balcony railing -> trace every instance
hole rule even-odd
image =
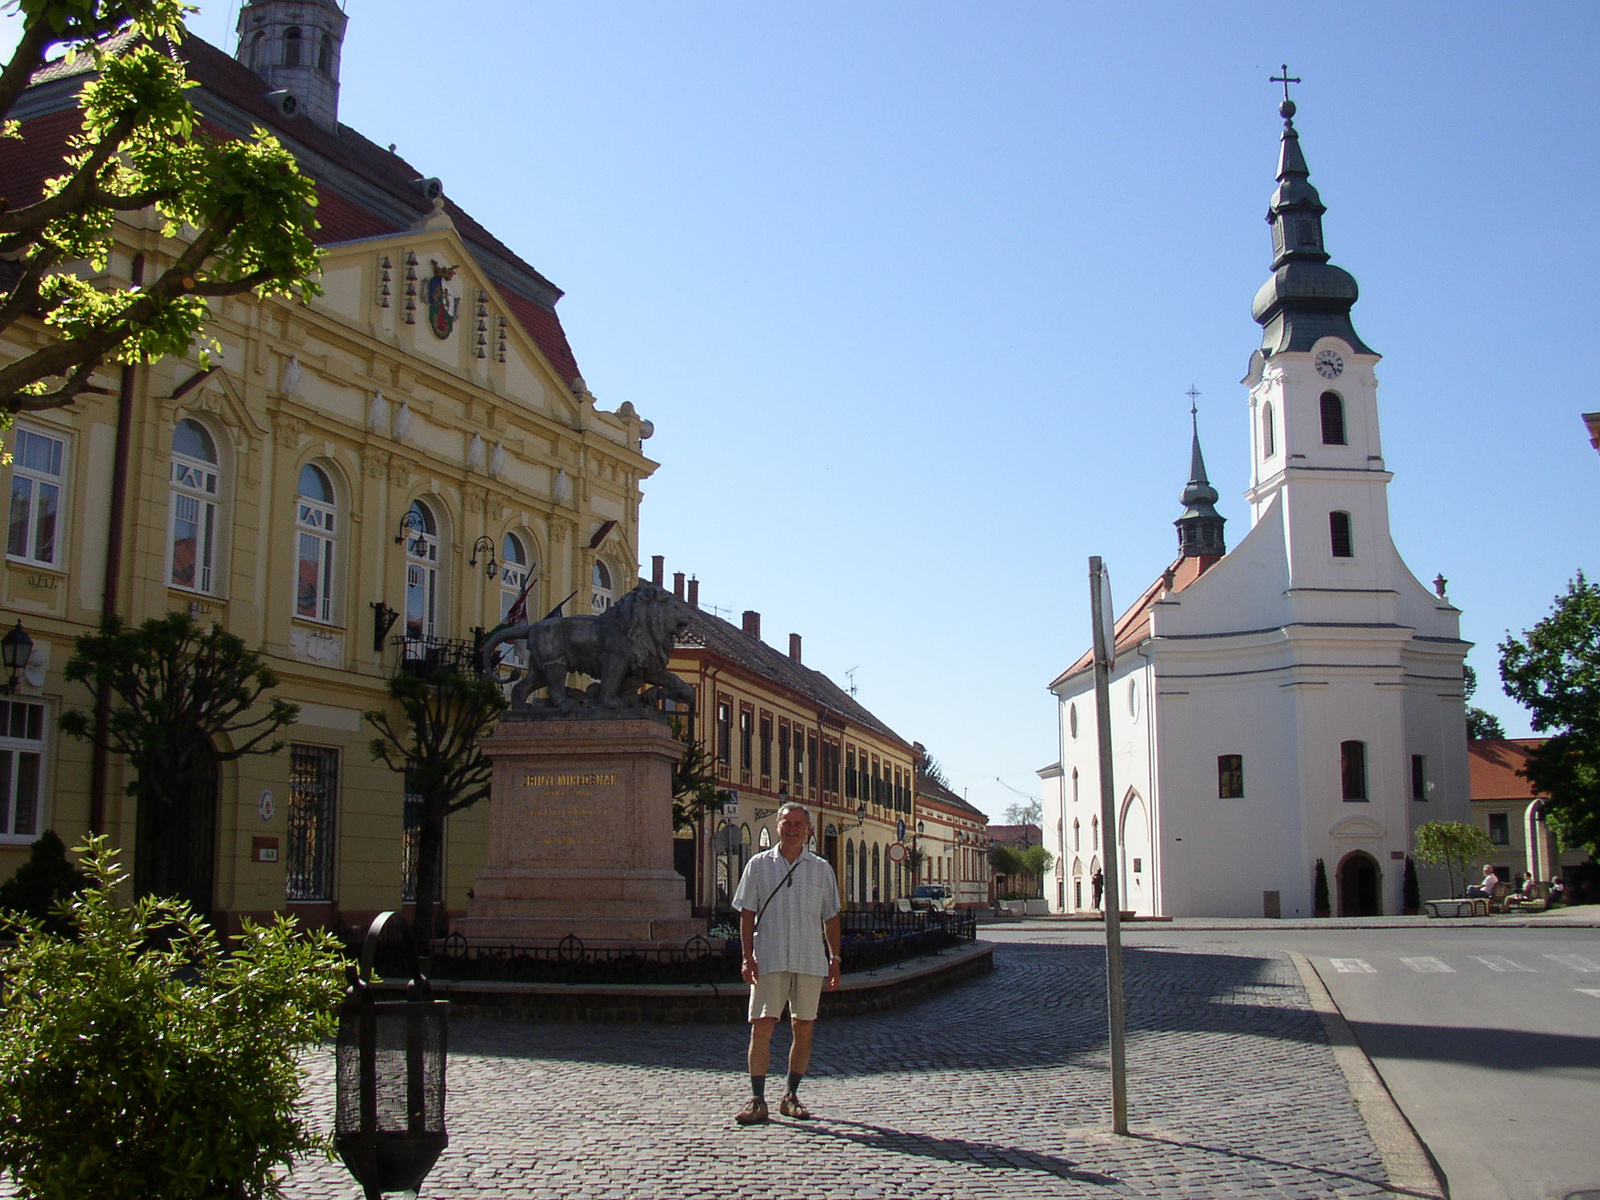
[[[391,643],[398,649],[396,671],[428,677],[441,670],[460,675],[475,676],[481,673],[479,649],[483,640],[481,631],[475,630],[475,637],[468,639],[455,639],[425,636],[403,635],[393,638]]]

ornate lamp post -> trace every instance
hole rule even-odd
[[[0,694],[14,694],[20,686],[19,674],[27,667],[34,645],[32,638],[24,629],[19,619],[14,628],[0,640],[0,660],[10,673],[9,681],[0,686]]]
[[[449,1003],[430,999],[428,981],[419,971],[411,981],[404,1000],[377,1000],[370,982],[374,957],[386,930],[404,932],[404,925],[393,911],[376,917],[364,938],[359,970],[353,963],[346,969],[350,986],[342,1010],[337,1044],[336,1149],[370,1200],[377,1200],[385,1192],[402,1191],[414,1196],[449,1141],[444,1122],[445,1080]]]

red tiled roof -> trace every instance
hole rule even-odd
[[[1194,582],[1222,557],[1218,556],[1183,556],[1158,577],[1116,621],[1113,628],[1114,653],[1119,657],[1151,635],[1151,607],[1167,592],[1179,592]],[[1093,651],[1092,647],[1048,685],[1053,688],[1093,664]]]
[[[41,198],[45,181],[64,174],[63,162],[70,137],[82,129],[82,115],[75,107],[37,117],[20,125],[21,138],[0,140],[0,196],[11,209],[30,204]]]
[[[1529,780],[1517,774],[1533,753],[1546,739],[1520,739],[1469,741],[1469,796],[1474,801],[1494,800],[1525,801],[1537,796]]]
[[[552,310],[507,290],[496,288],[498,293],[512,315],[531,336],[554,368],[569,385],[579,376],[577,364],[558,317]]]

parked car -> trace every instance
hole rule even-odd
[[[923,911],[951,911],[956,907],[952,889],[949,885],[935,884],[922,884],[914,889],[912,900],[913,909]]]

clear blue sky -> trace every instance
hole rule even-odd
[[[1595,570],[1600,463],[1579,418],[1600,405],[1595,379],[1599,4],[892,3],[731,3],[349,0],[341,118],[401,153],[568,293],[559,308],[587,381],[606,408],[630,399],[658,428],[646,449],[664,465],[646,484],[641,553],[698,576],[705,604],[761,611],[770,643],[802,632],[807,661],[841,681],[852,667],[860,699],[905,737],[925,742],[975,804],[997,815],[1058,755],[1049,680],[1087,643],[1087,556],[1104,555],[1123,604],[1170,562],[1188,458],[1188,387],[1199,388],[1201,437],[1233,545],[1248,528],[1245,365],[1260,336],[1248,307],[1270,261],[1265,213],[1276,163],[1280,62],[1301,78],[1298,122],[1335,260],[1360,281],[1355,328],[1382,355],[1380,398],[1395,542],[1417,577],[1447,576],[1489,707],[1519,736],[1526,718],[1498,693],[1495,643],[1541,618],[1576,569]],[[210,0],[192,28],[230,50],[238,0]]]

